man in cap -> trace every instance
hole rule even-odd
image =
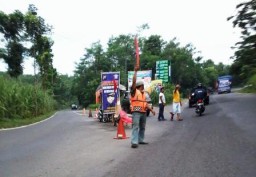
[[[164,117],[164,110],[166,102],[165,96],[164,93],[164,88],[163,85],[160,89],[159,98],[159,110],[158,121],[165,121],[166,119]]]
[[[155,115],[155,111],[153,111],[153,109],[148,106],[146,99],[146,94],[144,94],[144,84],[142,80],[136,82],[137,76],[137,72],[139,68],[138,66],[135,66],[133,80],[131,90],[131,99],[130,97],[131,107],[132,117],[133,123],[132,128],[131,143],[131,147],[133,148],[137,148],[139,143],[140,144],[144,145],[149,143],[144,142],[144,138],[146,123],[146,110],[148,109],[153,113],[151,114]]]

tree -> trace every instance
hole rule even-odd
[[[75,96],[71,94],[71,91],[74,77],[70,77],[67,75],[58,75],[56,78],[55,82],[53,84],[53,96],[55,100],[59,103],[59,107],[62,108],[66,108],[64,107],[69,106],[73,103],[77,103],[77,100]]]
[[[107,67],[108,68],[111,68],[108,63],[109,59],[106,59],[102,46],[99,42],[98,42],[91,44],[91,48],[86,48],[85,51],[84,57],[80,59],[80,63],[78,63],[76,67],[72,89],[72,94],[76,95],[80,106],[86,107],[93,101],[91,100],[95,100],[95,93],[96,89],[100,83],[101,75],[101,71],[108,71]]]
[[[76,67],[72,90],[72,94],[76,95],[79,101],[79,104],[87,107],[95,98],[95,92],[101,81],[100,73],[103,72],[116,71],[120,71],[121,75],[120,79],[121,83],[127,83],[127,71],[134,69],[135,60],[134,51],[134,35],[120,35],[116,37],[112,37],[109,39],[107,48],[104,51],[102,46],[99,42],[93,43],[90,48],[86,48],[84,56],[80,60]],[[151,69],[154,74],[155,70],[156,61],[162,59],[171,61],[172,84],[181,83],[184,91],[193,87],[199,82],[201,82],[207,85],[213,86],[215,80],[220,72],[226,71],[225,65],[220,65],[219,68],[210,60],[203,62],[203,57],[199,56],[194,56],[196,48],[190,43],[183,47],[174,39],[168,42],[162,40],[161,36],[153,35],[147,38],[140,38],[139,41],[141,53],[140,58],[141,70]]]
[[[236,43],[237,49],[239,49],[235,52],[234,61],[234,62],[231,67],[231,72],[238,77],[240,81],[245,82],[251,77],[251,76],[256,74],[256,0],[251,0],[237,5],[236,8],[238,12],[237,15],[229,17],[227,20],[233,20],[233,26],[235,27],[239,27],[241,30],[241,35],[242,41]]]
[[[52,27],[44,23],[44,19],[37,15],[37,8],[31,4],[28,9],[28,13],[24,14],[17,10],[15,12],[8,15],[0,11],[0,32],[3,34],[6,41],[5,49],[1,49],[0,56],[7,63],[8,67],[8,72],[11,76],[16,78],[23,73],[23,69],[22,65],[25,57],[31,57],[35,59],[35,64],[39,65],[39,71],[43,88],[47,89],[51,88],[51,84],[57,73],[52,64],[52,60],[53,56],[51,48],[54,42],[46,35],[50,34]],[[32,44],[29,48],[25,47],[25,43]]]
[[[120,71],[120,83],[124,84],[124,85],[128,86],[128,82],[127,81],[128,79],[127,72],[133,70],[134,66],[134,57],[135,59],[134,50],[134,40],[132,36],[130,35],[120,35],[116,37],[111,37],[109,41],[108,42],[108,47],[106,52],[106,56],[109,60],[108,61],[113,64],[111,64],[111,69],[108,68],[106,71]]]
[[[8,72],[11,77],[15,77],[16,78],[23,73],[23,69],[22,65],[23,61],[23,57],[24,47],[19,42],[15,41],[9,41],[7,47],[7,53],[6,57],[4,57],[5,62],[8,64]]]
[[[161,36],[157,35],[150,35],[152,36],[148,36],[150,37],[144,41],[143,50],[143,52],[147,52],[148,54],[153,55],[160,56],[162,51],[162,48],[164,44],[164,42],[161,38]]]
[[[51,89],[52,81],[56,78],[57,74],[56,70],[53,66],[53,61],[52,60],[53,56],[52,51],[53,42],[47,35],[51,33],[52,27],[46,24],[43,18],[39,16],[37,16],[37,9],[33,4],[29,5],[28,11],[25,16],[24,19],[25,33],[24,35],[28,41],[33,45],[28,49],[30,57],[34,58],[39,67],[39,73],[41,77],[42,87],[45,89]]]
[[[164,47],[162,55],[162,58],[167,59],[171,61],[171,73],[172,83],[177,84],[177,83],[182,84],[183,88],[188,88],[194,85],[201,79],[200,72],[200,68],[194,61],[193,57],[194,47],[190,44],[186,45],[185,47],[181,47],[179,42],[176,42],[176,39],[173,39]]]
[[[23,25],[24,17],[22,13],[20,11],[16,10],[15,12],[8,15],[1,11],[0,12],[0,32],[3,34],[6,41],[6,50],[2,49],[1,50],[1,56],[4,60],[8,66],[8,72],[11,77],[15,77],[16,78],[23,73],[22,62],[23,64],[23,55],[25,51],[25,49],[21,43],[22,41],[22,35],[24,27]]]
[[[161,38],[161,36],[157,35],[151,35],[146,39],[142,40],[142,43],[141,48],[143,52],[142,51],[141,58],[141,69],[146,70],[152,70],[152,74],[156,72],[156,61],[162,59],[161,56],[163,48],[163,47],[165,43]]]

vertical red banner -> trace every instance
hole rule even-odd
[[[138,66],[139,68],[140,64],[140,60],[139,51],[139,46],[137,36],[135,36],[135,40],[134,41],[135,45],[135,49],[136,61],[136,66]]]

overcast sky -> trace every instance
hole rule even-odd
[[[212,59],[216,64],[222,61],[225,65],[233,63],[229,58],[235,53],[231,48],[239,39],[240,33],[238,28],[234,29],[231,21],[225,20],[230,16],[236,14],[236,5],[245,1],[243,0],[148,0],[64,0],[0,0],[0,10],[8,14],[14,12],[14,10],[19,10],[25,13],[29,4],[34,4],[38,9],[38,15],[45,19],[46,23],[54,27],[52,38],[54,40],[53,53],[54,53],[53,64],[59,73],[64,74],[72,75],[75,68],[75,62],[79,62],[85,52],[84,48],[90,48],[92,43],[99,41],[104,46],[111,36],[117,36],[121,34],[136,34],[138,27],[146,23],[149,25],[150,29],[143,32],[142,35],[146,37],[150,35],[160,35],[164,41],[169,41],[176,36],[182,46],[191,43],[195,47],[197,51],[201,51],[201,56],[205,59]],[[24,66],[24,74],[33,74],[32,59],[26,59]],[[6,70],[6,65],[0,62],[0,71]]]

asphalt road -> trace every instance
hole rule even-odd
[[[255,177],[256,173],[256,95],[231,93],[231,94],[212,95],[210,98],[210,105],[206,106],[206,112],[200,117],[195,114],[194,108],[189,108],[185,103],[182,115],[184,121],[157,121],[157,117],[151,115],[147,120],[146,135],[145,140],[151,144],[147,145],[141,145],[136,149],[130,148],[130,139],[116,140],[116,128],[110,123],[101,123],[93,118],[88,118],[88,114],[83,115],[81,111],[72,111],[70,110],[58,112],[55,116],[43,122],[23,128],[0,131],[0,177],[88,177],[153,177]],[[170,104],[165,109],[165,116],[169,119]],[[131,132],[131,127],[126,126],[126,133],[129,137]]]

